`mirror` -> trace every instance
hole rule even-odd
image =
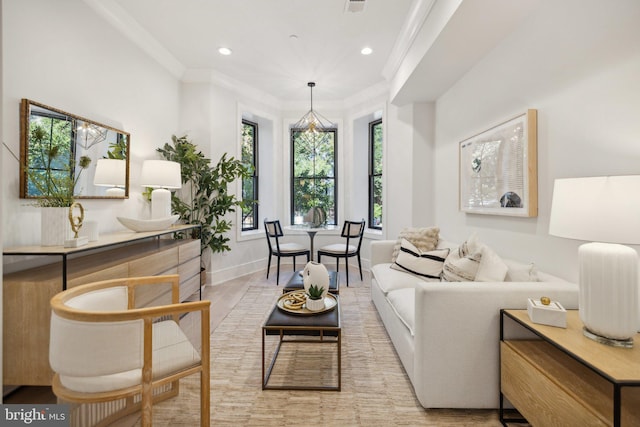
[[[73,198],[128,198],[129,190],[129,168],[130,134],[120,130],[26,99],[22,99],[20,111],[21,152],[20,157],[20,198],[33,198],[46,197],[61,186],[73,188]]]

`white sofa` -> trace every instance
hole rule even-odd
[[[576,309],[578,305],[578,286],[557,277],[537,271],[538,282],[426,282],[410,274],[390,268],[395,240],[373,241],[371,247],[371,296],[421,405],[426,408],[499,408],[499,312],[500,308],[525,309],[529,298],[548,296],[559,302],[567,309]],[[527,268],[526,264],[504,259],[510,270]],[[439,248],[458,246],[441,240],[438,244]]]

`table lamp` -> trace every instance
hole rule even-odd
[[[106,190],[106,197],[125,197],[126,173],[126,160],[120,159],[98,159],[93,182],[95,186],[106,187],[111,187]]]
[[[165,160],[144,160],[140,177],[142,187],[147,187],[154,188],[151,194],[151,218],[154,219],[166,218],[171,216],[171,192],[168,190],[181,188],[181,168],[179,163]]]
[[[631,347],[639,325],[638,276],[638,255],[635,250],[622,244],[640,244],[640,175],[555,179],[550,219],[549,234],[572,239],[593,241],[579,246],[579,314],[584,326],[584,335],[601,343],[623,347]]]

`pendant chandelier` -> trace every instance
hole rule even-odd
[[[311,92],[310,99],[311,100],[310,109],[301,119],[291,127],[295,130],[307,133],[316,133],[334,129],[336,127],[332,122],[313,110],[313,87],[315,87],[315,82],[307,82]]]

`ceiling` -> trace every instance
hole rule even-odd
[[[214,75],[255,88],[284,102],[309,100],[308,81],[315,81],[314,100],[340,101],[376,86],[388,86],[382,73],[410,11],[412,0],[366,0],[364,10],[360,12],[346,12],[346,0],[180,0],[96,0],[90,2],[104,15],[117,16],[121,23],[120,27],[132,33],[140,45],[142,40],[173,63],[174,74],[183,74],[179,78],[191,75]],[[221,56],[217,50],[224,45],[234,52],[229,56]],[[364,57],[360,52],[366,45],[374,50],[372,54]]]

